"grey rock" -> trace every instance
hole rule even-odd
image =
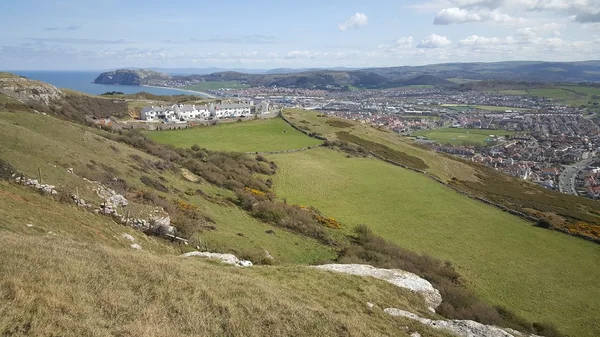
[[[133,244],[131,244],[130,247],[137,250],[142,250],[142,248],[139,244],[135,243]]]
[[[123,238],[132,242],[136,241],[135,240],[135,238],[131,235],[127,233],[123,233],[125,234],[122,234],[122,238]]]
[[[211,259],[215,259],[220,261],[223,263],[241,267],[250,267],[253,265],[251,261],[239,260],[235,255],[231,254],[225,254],[208,252],[192,251],[194,252],[189,252],[181,255],[181,257],[191,257],[195,256],[200,257]]]
[[[431,283],[415,274],[397,269],[386,269],[376,268],[370,265],[354,264],[327,264],[325,265],[315,266],[314,268],[360,276],[368,276],[383,280],[402,288],[408,289],[423,296],[428,306],[433,310],[439,306],[442,302],[442,298],[439,291],[433,287]]]
[[[421,317],[413,313],[403,310],[395,308],[387,308],[383,311],[392,316],[408,318],[419,322],[422,324],[430,326],[436,329],[445,330],[462,337],[522,337],[526,336],[531,337],[542,337],[540,336],[523,334],[511,329],[505,329],[494,326],[486,325],[470,320],[434,320]]]

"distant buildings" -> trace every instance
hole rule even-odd
[[[226,104],[218,104],[202,105],[176,104],[169,106],[162,106],[158,107],[152,106],[141,108],[140,119],[147,121],[156,121],[161,120],[169,122],[179,121],[200,120],[225,118],[240,117],[246,117],[255,114],[264,114],[269,113],[271,107],[268,101],[262,101],[258,105],[242,103]]]

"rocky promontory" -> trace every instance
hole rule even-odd
[[[101,84],[135,85],[140,85],[151,84],[152,81],[169,80],[170,76],[164,73],[142,69],[120,69],[115,71],[103,72],[94,80],[94,83]]]

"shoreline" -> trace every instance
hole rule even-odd
[[[177,88],[171,87],[154,86],[150,85],[139,85],[142,87],[147,87],[165,89],[169,89],[196,94],[203,97],[203,98],[207,98],[212,99],[216,98],[216,97],[207,93],[203,92]]]

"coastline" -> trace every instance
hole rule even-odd
[[[141,85],[139,86],[146,87],[156,88],[165,89],[171,89],[180,91],[185,92],[196,94],[204,98],[214,99],[216,97],[207,93],[203,92],[177,88],[171,87],[166,87],[147,85]]]

